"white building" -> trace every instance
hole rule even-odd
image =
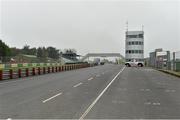
[[[125,45],[126,43],[125,48],[125,56],[126,62],[135,60],[138,61],[144,61],[144,32],[142,31],[126,31],[126,40]]]

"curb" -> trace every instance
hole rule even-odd
[[[180,74],[169,71],[160,69],[156,69],[159,71],[172,75],[180,78]]]

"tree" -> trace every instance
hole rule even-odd
[[[28,54],[29,52],[30,46],[28,45],[24,45],[24,47],[22,49],[22,54]]]
[[[34,46],[34,48],[29,49],[28,54],[31,55],[36,55],[37,54],[37,50]]]
[[[2,41],[1,39],[0,42],[0,60],[1,58],[3,62],[7,60],[7,56],[10,56],[11,55],[11,51],[9,47],[3,42]],[[9,57],[8,59],[10,59]]]
[[[48,53],[46,48],[44,47],[39,47],[37,50],[37,57],[42,58],[47,58],[48,57]]]
[[[42,58],[43,56],[43,51],[41,47],[40,46],[37,50],[37,57]]]
[[[21,49],[19,49],[15,47],[9,49],[11,49],[11,56],[15,56],[21,53]]]
[[[47,48],[48,56],[49,58],[58,59],[59,59],[60,53],[58,52],[60,51],[53,47],[49,47]]]

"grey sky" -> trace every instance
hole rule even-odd
[[[142,30],[141,26],[144,25],[145,37],[145,56],[149,56],[147,55],[156,48],[162,48],[166,50],[176,51],[180,51],[180,1],[176,0],[146,0],[142,1],[132,0],[95,0],[47,0],[1,0],[0,29],[0,38],[5,42],[12,47],[17,47],[21,48],[26,44],[27,44],[33,47],[44,46],[53,46],[60,49],[67,48],[74,48],[81,54],[85,54],[89,52],[119,52],[124,55],[126,22],[128,19],[129,25],[129,30]]]

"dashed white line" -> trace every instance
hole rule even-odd
[[[151,105],[151,102],[146,102],[143,104],[147,105]]]
[[[158,102],[146,102],[143,104],[147,105],[160,106],[162,104]]]
[[[173,90],[168,89],[164,91],[167,92],[176,92],[176,90],[171,89]]]
[[[149,89],[140,89],[140,91],[148,92],[152,90]]]
[[[88,81],[93,80],[93,77],[92,77],[88,79]]]
[[[82,84],[84,84],[80,82],[80,83],[77,84],[72,87],[77,87],[81,85]]]
[[[12,120],[12,118],[8,118],[5,120]]]
[[[41,102],[45,103],[58,96],[62,94],[63,93],[59,93],[55,95]]]
[[[125,68],[124,66],[111,81],[99,95],[92,103],[85,111],[79,119],[79,120],[83,120],[93,107],[101,97],[106,91],[109,87],[115,80],[123,71]]]
[[[99,73],[97,76],[96,74],[96,77],[100,77]]]
[[[156,103],[151,104],[156,106],[161,104],[158,102]]]

